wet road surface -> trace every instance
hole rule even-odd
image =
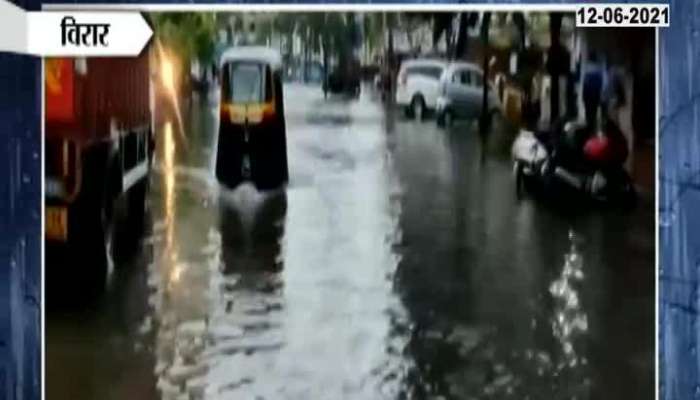
[[[123,250],[114,244],[114,268],[104,297],[83,307],[49,305],[46,318],[46,392],[49,399],[652,399],[654,394],[654,225],[653,202],[645,195],[634,213],[594,209],[559,201],[559,206],[528,198],[516,201],[509,162],[500,156],[482,157],[482,146],[473,127],[464,123],[447,132],[436,128],[433,119],[419,123],[389,114],[366,92],[359,100],[323,99],[321,89],[289,84],[285,94],[290,182],[286,190],[261,194],[247,184],[233,191],[218,186],[213,174],[218,112],[214,104],[196,100],[185,112],[182,141],[176,120],[159,125],[158,169],[151,182],[149,226],[138,250]]]

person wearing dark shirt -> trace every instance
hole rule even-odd
[[[596,128],[598,111],[600,107],[603,84],[603,75],[602,70],[595,52],[590,52],[583,79],[583,100],[586,123],[587,127],[592,130]]]

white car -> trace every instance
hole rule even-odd
[[[396,97],[396,104],[404,109],[407,116],[422,120],[428,112],[436,110],[438,95],[439,97],[439,83],[440,79],[449,64],[445,61],[434,59],[414,59],[403,62],[397,78]]]
[[[450,63],[444,71],[439,81],[439,94],[436,106],[436,120],[439,126],[449,126],[456,119],[471,119],[479,117],[482,111],[484,84],[483,71],[475,64],[463,62]],[[490,83],[486,81],[488,86],[487,101],[488,112],[492,117],[501,107],[496,92]]]

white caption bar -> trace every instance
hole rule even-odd
[[[576,24],[580,27],[668,27],[670,23],[670,12],[669,5],[665,4],[592,4],[590,5],[582,5],[577,8],[576,15]]]
[[[153,33],[141,14],[136,12],[26,12],[4,0],[0,0],[0,24],[3,28],[3,35],[0,35],[0,51],[46,56],[134,56],[139,54],[150,39]]]

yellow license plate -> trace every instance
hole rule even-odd
[[[46,207],[45,212],[45,234],[48,239],[66,241],[67,239],[68,220],[67,215],[67,209],[64,207]]]

